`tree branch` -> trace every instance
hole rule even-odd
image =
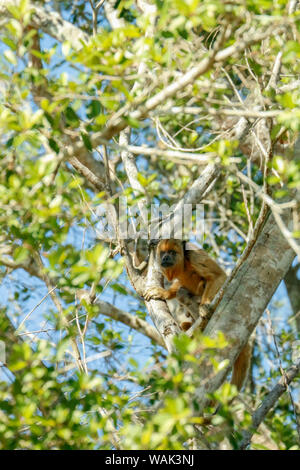
[[[252,424],[250,429],[243,432],[243,438],[240,447],[241,450],[245,449],[250,445],[252,436],[263,421],[267,414],[276,403],[282,394],[287,390],[287,386],[300,374],[300,360],[295,364],[293,365],[286,371],[284,375],[274,387],[267,395],[252,416]]]
[[[203,384],[199,389],[197,393],[200,409],[206,406],[207,402],[206,394],[214,391],[221,385],[239,353],[247,342],[278,285],[284,277],[294,258],[294,253],[275,222],[274,218],[270,215],[255,244],[248,257],[238,270],[228,286],[220,303],[204,331],[205,335],[215,337],[219,331],[223,333],[229,345],[218,353],[218,362],[228,359],[228,366],[217,373],[208,360],[201,364],[199,372],[203,379]]]
[[[32,17],[31,26],[37,29],[40,29],[44,32],[60,42],[69,41],[74,49],[78,49],[82,48],[83,43],[87,43],[89,40],[89,36],[83,32],[83,31],[61,17],[58,13],[45,8],[43,6],[34,4],[32,1],[29,5],[29,10],[32,11]],[[14,5],[18,6],[19,1],[15,0],[0,0],[0,16],[11,16],[11,15],[7,8],[8,5]]]
[[[166,347],[161,337],[155,328],[146,321],[139,318],[129,313],[124,311],[105,301],[100,300],[92,301],[89,291],[85,290],[80,290],[77,294],[80,301],[84,300],[91,304],[99,309],[99,313],[111,318],[122,323],[146,336],[151,340],[161,346],[165,348]]]

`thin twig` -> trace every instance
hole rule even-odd
[[[280,354],[278,345],[275,333],[273,327],[270,313],[269,309],[266,309],[269,326],[272,336],[275,348],[280,371],[282,376],[283,382],[289,394],[292,406],[295,419],[297,425],[297,429],[299,440],[299,444],[300,442],[300,423],[298,419],[297,413],[294,401],[289,385],[288,379],[283,367]]]
[[[299,375],[300,371],[300,360],[285,371],[285,377],[281,377],[279,381],[267,395],[253,414],[252,417],[252,423],[251,428],[247,430],[242,433],[243,437],[239,447],[242,451],[250,445],[252,437],[259,426],[263,421],[268,413],[276,403],[282,394],[287,390],[287,386]]]
[[[20,331],[22,327],[27,320],[31,315],[43,302],[48,296],[52,294],[52,292],[56,289],[58,285],[56,284],[51,290],[47,292],[47,293],[33,308],[24,318],[21,322],[16,331]]]

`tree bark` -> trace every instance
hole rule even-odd
[[[219,351],[217,361],[229,360],[228,365],[219,372],[214,371],[209,359],[202,362],[199,372],[203,379],[202,384],[198,391],[197,396],[201,411],[207,403],[206,394],[214,391],[221,385],[239,353],[247,342],[280,282],[284,277],[296,255],[282,234],[272,215],[270,215],[251,252],[227,287],[223,297],[215,312],[204,331],[205,336],[216,337],[218,331],[223,333],[228,343],[227,347]]]

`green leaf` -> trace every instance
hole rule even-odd
[[[28,12],[30,4],[29,6],[29,0],[20,0],[19,7],[19,9],[21,17],[25,15]]]
[[[102,109],[102,107],[100,101],[96,100],[92,100],[89,106],[89,110],[87,114],[88,118],[94,118],[100,114]]]
[[[22,14],[20,10],[19,6],[15,6],[12,4],[8,3],[6,6],[7,9],[15,19],[20,20],[22,18]]]
[[[134,128],[140,128],[141,126],[141,122],[138,120],[130,116],[129,116],[125,118],[128,123],[128,125]]]
[[[14,51],[16,51],[17,47],[16,44],[11,38],[7,37],[3,37],[2,40],[2,41]]]
[[[71,106],[68,106],[65,111],[65,115],[67,123],[71,126],[74,127],[78,127],[80,122],[80,121],[76,113]]]
[[[29,250],[23,246],[19,246],[21,247],[17,247],[14,251],[14,255],[13,253],[14,260],[18,263],[21,263],[27,259],[29,255]]]
[[[58,154],[60,150],[60,149],[56,141],[52,138],[51,137],[48,141],[50,148],[56,152]]]
[[[92,151],[93,149],[91,141],[88,135],[89,134],[87,134],[83,132],[81,132],[81,136],[85,146],[89,151]]]

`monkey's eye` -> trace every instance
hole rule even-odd
[[[176,251],[174,250],[170,250],[169,253],[170,254],[173,256],[174,255],[176,255]]]

